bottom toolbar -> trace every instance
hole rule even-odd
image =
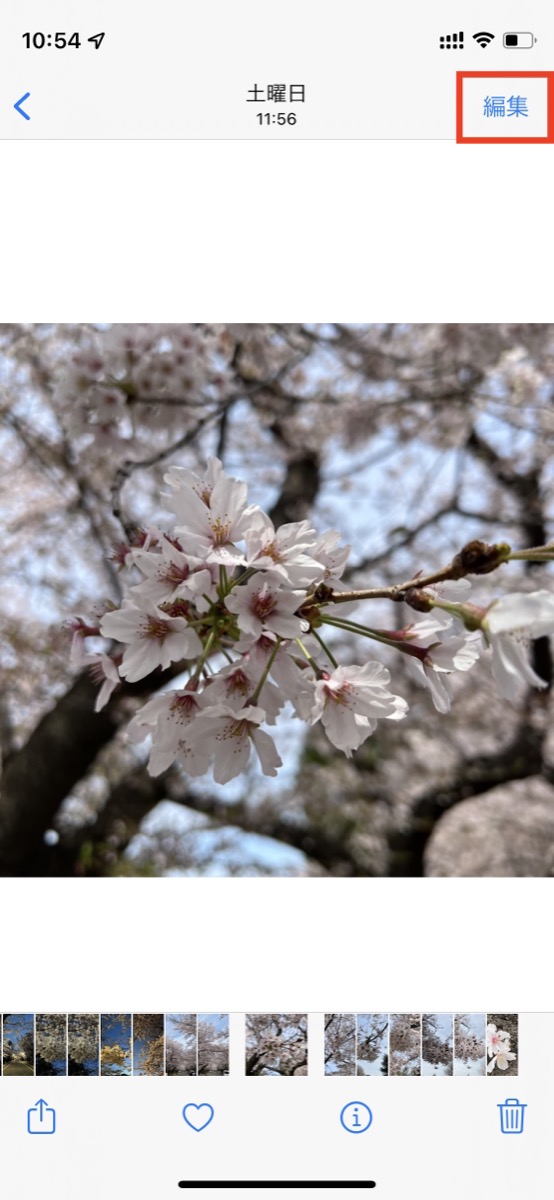
[[[33,1014],[33,1048],[21,1014],[3,1015],[3,1075],[0,1081],[0,1124],[3,1152],[2,1177],[5,1193],[20,1200],[95,1200],[129,1195],[147,1200],[189,1192],[190,1196],[219,1198],[242,1189],[268,1189],[272,1198],[286,1188],[339,1197],[353,1189],[372,1188],[388,1200],[405,1200],[413,1194],[436,1200],[543,1198],[551,1160],[551,1106],[549,1090],[554,1064],[554,1014],[236,1014],[164,1014],[162,1042],[159,1014]],[[84,1067],[80,1073],[62,1074],[62,1049],[46,1071],[48,1019],[52,1038],[65,1028],[67,1059]],[[114,1086],[105,1079],[139,1077],[141,1083]],[[162,1043],[166,1072],[153,1070]],[[447,1085],[429,1081],[449,1077]]]

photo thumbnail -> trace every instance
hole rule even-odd
[[[246,1076],[302,1077],[308,1075],[308,1014],[246,1014],[246,1049],[245,1072]]]
[[[519,1075],[519,1017],[517,1013],[257,1013],[235,1014],[232,1027],[230,1013],[171,1013],[163,1014],[3,1014],[0,1023],[2,1031],[2,1075],[64,1076],[222,1078],[233,1076],[286,1078],[357,1077],[379,1078],[476,1076],[500,1079]]]
[[[518,1074],[518,1014],[436,1013],[363,1014],[331,1013],[325,1015],[324,1050],[324,1072],[326,1076],[489,1076],[504,1077]]]
[[[83,1014],[3,1014],[1,1019],[2,1041],[2,1075],[61,1076],[145,1077],[168,1076],[229,1076],[229,1013],[200,1014]]]
[[[554,616],[554,326],[531,324],[335,324],[28,324],[0,326],[0,516],[3,552],[0,610],[1,693],[0,874],[5,877],[550,877],[554,871],[554,744],[551,699]],[[389,1073],[453,1068],[468,1060],[469,1032],[426,1014],[417,1029],[391,1019],[388,1035]],[[83,1027],[68,1028],[68,1056],[77,1071],[99,1055],[102,1071],[130,1070],[132,1037],[137,1058],[160,1066],[161,1025],[145,1013],[142,1029],[106,1025],[97,1049]],[[368,1037],[367,1074],[384,1055],[374,1042],[378,1026],[362,1033],[344,1018],[331,1059],[346,1065]],[[202,1059],[200,1028],[174,1028],[176,1073],[187,1073],[190,1054]],[[46,1065],[59,1062],[55,1026],[36,1026],[37,1052]]]

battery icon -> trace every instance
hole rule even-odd
[[[508,32],[503,34],[503,44],[505,48],[510,48],[527,49],[532,48],[537,39],[531,32]]]

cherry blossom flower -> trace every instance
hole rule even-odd
[[[505,1030],[498,1030],[496,1024],[492,1023],[488,1023],[486,1032],[487,1042],[487,1049],[489,1056],[502,1052],[508,1047],[509,1049],[510,1036],[509,1032]]]
[[[487,1024],[486,1038],[487,1042],[487,1053],[490,1060],[487,1065],[487,1073],[491,1073],[495,1068],[502,1071],[508,1069],[511,1061],[516,1060],[516,1054],[510,1051],[510,1034],[507,1030],[498,1029],[495,1023],[491,1022]]]
[[[197,746],[195,755],[191,755],[185,736],[189,727],[201,709],[202,697],[198,696],[194,690],[185,688],[164,693],[155,697],[144,705],[134,716],[128,728],[128,736],[133,743],[142,742],[150,733],[152,737],[152,747],[148,767],[149,775],[156,776],[168,768],[182,754],[186,758],[187,772],[192,775],[203,775],[208,771],[211,757],[210,748],[206,746],[203,754]]]
[[[81,668],[85,663],[88,657],[85,650],[84,639],[86,635],[85,631],[88,627],[79,619],[77,619],[69,625],[74,630],[72,638],[69,659],[71,667]]]
[[[292,703],[296,714],[300,719],[311,722],[316,696],[316,682],[311,669],[306,662],[302,667],[294,656],[288,652],[287,647],[280,647],[271,667],[271,675],[279,687],[283,696]]]
[[[192,490],[201,501],[209,508],[212,494],[215,485],[225,477],[224,469],[220,460],[211,456],[207,461],[207,466],[204,475],[200,476],[190,469],[175,466],[171,466],[163,479],[175,489],[172,498],[175,506],[173,510],[184,519],[186,518],[186,503],[188,491]],[[242,484],[244,499],[246,501],[246,484]]]
[[[496,1068],[500,1070],[506,1070],[509,1068],[510,1062],[516,1060],[516,1054],[507,1049],[503,1049],[490,1060],[487,1065],[487,1073],[491,1073]]]
[[[359,666],[337,666],[326,639],[328,627],[364,633],[404,653],[417,679],[428,688],[439,713],[450,711],[450,676],[473,668],[483,639],[492,650],[493,673],[504,694],[512,697],[519,682],[545,686],[529,664],[528,647],[531,639],[554,633],[554,597],[545,591],[505,597],[482,609],[466,600],[471,586],[467,579],[447,580],[418,588],[421,572],[399,590],[426,616],[401,630],[376,630],[348,620],[346,615],[362,600],[389,594],[398,599],[398,589],[354,589],[345,597],[342,576],[350,552],[335,529],[318,535],[307,520],[276,526],[258,506],[248,506],[246,483],[227,475],[219,459],[210,458],[204,474],[172,466],[164,477],[171,490],[166,498],[176,517],[169,533],[154,527],[136,532],[132,546],[118,546],[115,559],[123,569],[124,596],[120,609],[113,606],[93,622],[73,621],[72,666],[93,666],[101,686],[95,708],[105,705],[121,677],[132,683],[174,662],[186,664],[192,673],[185,688],[156,696],[136,713],[129,730],[132,742],[152,736],[149,770],[155,776],[177,761],[193,776],[205,774],[213,763],[216,782],[225,783],[247,767],[253,745],[266,775],[273,776],[281,763],[272,739],[260,727],[263,721],[272,726],[287,701],[298,718],[312,725],[320,720],[330,741],[349,757],[375,729],[379,718],[399,720],[407,714],[407,701],[389,690],[390,672],[376,661]],[[142,358],[152,359],[141,385],[144,390],[164,372],[165,337],[160,326],[152,343],[124,332],[118,336],[111,384],[119,397],[136,396]],[[488,1054],[500,1071],[512,1061],[508,1034],[491,1026]],[[83,366],[87,394],[107,382],[104,362],[93,359]],[[84,639],[98,636],[117,640],[123,648],[114,654],[85,654]],[[182,384],[186,392],[187,359],[195,336],[184,332]],[[326,606],[344,600],[337,615],[327,613]],[[322,671],[321,657],[335,668]]]
[[[236,614],[239,628],[246,633],[259,636],[263,630],[269,630],[282,638],[297,638],[307,628],[307,624],[294,614],[302,599],[300,594],[285,590],[275,581],[265,575],[257,574],[235,589],[226,599],[226,608]]]
[[[106,613],[99,626],[103,636],[128,644],[123,656],[120,674],[130,682],[135,682],[145,677],[158,667],[167,668],[171,662],[195,657],[201,653],[202,644],[195,630],[189,627],[182,616],[169,616],[156,606],[148,604],[141,608],[126,600],[119,610]]]
[[[235,649],[253,666],[262,670],[266,665],[268,660],[275,651],[277,637],[274,633],[265,630],[257,637],[250,634],[242,634],[235,644]]]
[[[435,709],[444,714],[451,710],[451,698],[448,677],[454,671],[466,671],[472,668],[479,657],[479,633],[467,633],[463,635],[447,637],[444,641],[438,640],[431,630],[434,623],[434,613],[432,618],[415,624],[413,628],[414,634],[423,627],[430,631],[419,635],[416,640],[409,643],[425,650],[425,654],[420,658],[412,656],[408,657],[408,667],[418,680],[429,688]],[[439,632],[444,632],[445,625],[438,625]]]
[[[78,621],[73,635],[70,656],[70,665],[80,668],[88,667],[94,681],[100,688],[95,701],[95,711],[99,712],[106,706],[114,690],[120,682],[120,678],[117,664],[110,656],[104,653],[85,653],[84,638],[88,633],[96,636],[97,630],[92,626],[87,626],[83,621]]]
[[[245,564],[246,559],[235,543],[244,539],[258,510],[256,506],[246,507],[247,485],[225,474],[218,460],[210,460],[207,480],[191,484],[187,479],[181,481],[172,499],[173,508],[182,524],[176,526],[176,532],[183,537],[189,552],[197,555],[206,561],[229,565]],[[165,476],[166,480],[175,486],[175,471]]]
[[[388,691],[386,685],[390,680],[390,672],[378,662],[371,662],[361,666],[337,667],[331,675],[317,682],[315,686],[315,703],[311,718],[312,725],[321,719],[329,740],[349,757],[376,728],[378,718],[402,719],[408,710],[406,701]]]
[[[308,521],[284,524],[277,531],[270,519],[261,509],[253,515],[245,538],[247,549],[247,564],[257,570],[271,570],[294,588],[305,587],[321,578],[323,573],[321,564],[305,552],[314,546],[316,541],[315,530],[311,528]]]
[[[208,680],[202,695],[211,706],[217,703],[226,703],[235,709],[247,705],[250,698],[255,691],[264,670],[263,666],[258,670],[247,662],[246,658],[220,669],[217,674]],[[274,684],[266,680],[261,689],[259,696],[259,706],[265,711],[267,724],[275,724],[276,718],[285,703],[285,698]]]
[[[204,711],[195,721],[191,729],[187,747],[186,769],[192,774],[191,765],[197,768],[199,759],[204,762],[207,755],[214,758],[214,780],[223,785],[243,772],[248,764],[252,745],[256,750],[264,775],[275,776],[282,761],[270,736],[258,727],[265,719],[265,711],[258,706],[234,707],[228,704],[217,704]],[[201,773],[195,769],[194,774]]]
[[[493,675],[502,695],[508,699],[514,699],[521,683],[544,689],[548,684],[536,674],[529,660],[529,648],[531,640],[554,633],[554,595],[543,590],[533,593],[516,593],[502,598],[489,607],[481,626],[486,642],[492,648],[492,667]]]
[[[334,584],[336,580],[340,579],[346,565],[351,549],[349,545],[342,546],[338,545],[342,535],[335,530],[328,530],[317,537],[311,552],[313,557],[323,568],[321,580],[329,584]]]
[[[289,700],[292,704],[298,717],[306,721],[310,720],[315,698],[315,678],[307,661],[298,659],[295,646],[290,643],[283,642],[275,656],[276,636],[270,632],[264,631],[259,638],[254,639],[251,635],[243,635],[236,645],[236,649],[242,652],[244,661],[248,663],[249,669],[260,676],[272,657],[270,675],[277,685],[282,702]],[[260,702],[265,708],[263,688],[260,697]],[[308,634],[304,642],[309,648],[311,640]],[[312,649],[317,650],[317,645]]]
[[[130,588],[129,596],[136,597],[139,605],[145,600],[155,605],[179,598],[201,599],[206,594],[212,601],[216,600],[217,567],[212,564],[211,568],[200,558],[186,554],[175,546],[168,538],[162,536],[155,551],[139,549],[133,552],[133,562],[145,577],[144,581]]]
[[[121,681],[117,665],[108,654],[92,654],[86,656],[85,661],[90,669],[93,680],[101,686],[95,701],[95,712],[101,711],[107,704],[113,692]]]
[[[440,600],[448,602],[457,603],[466,601],[471,590],[471,582],[466,579],[460,579],[458,580],[446,580],[435,584],[425,589]]]

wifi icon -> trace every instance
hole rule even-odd
[[[476,42],[482,47],[480,48],[486,48],[494,39],[495,35],[489,32],[482,31],[474,34],[473,37]]]

